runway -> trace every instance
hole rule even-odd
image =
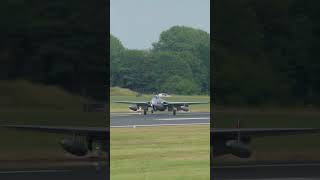
[[[38,165],[35,167],[31,167],[35,165],[32,163],[29,164],[26,162],[21,163],[17,162],[16,164],[17,168],[11,167],[12,168],[4,167],[0,167],[0,180],[19,180],[23,179],[42,180],[86,180],[90,179],[91,180],[106,180],[110,178],[107,172],[106,166],[102,166],[98,168],[92,164],[72,166],[67,166],[63,164],[57,164],[54,166],[51,165],[47,167],[43,164]]]
[[[211,179],[216,180],[320,180],[320,162],[258,162],[260,163],[230,164],[225,164],[215,165],[211,170]],[[17,162],[16,167],[3,168],[5,167],[0,167],[0,180],[18,180],[22,179],[43,180],[43,179],[50,180],[91,180],[107,180],[109,176],[105,166],[100,167],[98,170],[96,165],[91,164],[72,166],[67,166],[63,164],[45,167],[45,165],[39,164],[35,167],[32,164],[28,165],[25,161],[22,165]]]
[[[320,180],[320,162],[273,162],[262,162],[246,164],[241,163],[233,164],[228,163],[226,164],[220,164],[214,165],[211,169],[211,179],[218,180],[231,180],[229,179],[236,180]]]
[[[111,128],[132,127],[159,126],[182,125],[202,124],[206,124],[208,125],[210,121],[210,113],[206,112],[200,113],[187,113],[189,112],[184,113],[180,113],[178,112],[176,116],[174,116],[169,112],[157,112],[153,114],[142,115],[138,113],[111,113],[110,118],[111,116]]]

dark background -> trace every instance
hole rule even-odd
[[[215,98],[215,105],[222,106],[243,106],[255,107],[260,106],[303,107],[312,106],[318,107],[320,104],[320,63],[319,59],[320,37],[320,26],[319,22],[320,12],[320,2],[313,0],[308,1],[298,0],[284,0],[280,1],[274,0],[224,0],[226,1],[216,0],[213,6],[213,29],[211,46],[213,58],[213,95]]]
[[[319,58],[320,38],[320,25],[319,21],[320,13],[320,2],[315,0],[306,1],[298,0],[215,0],[212,5],[211,40],[211,79],[212,83],[211,90],[211,126],[217,128],[235,128],[239,120],[241,128],[320,128],[320,113],[319,109],[320,103],[320,62]],[[320,146],[318,142],[319,134],[313,135],[277,136],[273,137],[253,138],[251,144],[254,154],[250,159],[243,160],[231,156],[227,156],[215,159],[215,161],[237,161],[244,162],[275,161],[289,161],[320,160]]]
[[[75,127],[82,126],[109,127],[109,107],[105,106],[103,111],[96,111],[92,109],[88,113],[88,104],[98,107],[102,105],[108,105],[109,85],[109,62],[108,58],[109,46],[109,1],[61,0],[50,1],[46,0],[41,1],[31,0],[2,0],[0,4],[0,113],[1,125],[13,124],[24,125],[50,125]],[[0,135],[0,141],[3,145],[0,151],[0,167],[8,161],[41,162],[77,160],[77,158],[66,155],[58,143],[66,136],[32,132],[22,132],[1,128]]]
[[[108,64],[106,47],[109,42],[106,34],[109,30],[107,24],[106,1],[97,1],[93,2],[69,0],[65,1],[26,1],[22,0],[18,1],[12,1],[6,0],[1,2],[0,7],[0,29],[1,33],[0,52],[0,80],[10,80],[23,79],[35,83],[58,86],[72,93],[81,94],[86,89],[86,95],[91,96],[100,100],[105,100],[105,94],[100,91],[104,87],[101,85],[108,85]]]

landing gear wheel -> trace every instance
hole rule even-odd
[[[97,156],[98,158],[96,164],[96,171],[101,171],[102,169],[102,146],[101,142],[98,142],[95,148],[96,152],[97,152]]]
[[[93,139],[92,139],[88,137],[87,138],[87,147],[90,152],[94,151],[93,150]]]
[[[151,110],[151,113],[154,113],[154,110]]]
[[[176,113],[176,109],[173,110],[173,114],[175,117]]]

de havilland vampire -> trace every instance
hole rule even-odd
[[[252,151],[249,146],[250,142],[253,137],[276,136],[282,136],[294,134],[307,134],[320,133],[320,129],[308,128],[211,128],[210,132],[211,138],[210,137],[211,145],[211,153],[212,157],[215,157],[230,154],[242,158],[248,158],[252,155]]]
[[[175,114],[176,116],[176,111],[189,111],[189,105],[202,104],[208,104],[208,102],[170,102],[163,99],[158,96],[160,95],[157,95],[153,96],[150,102],[140,101],[113,101],[116,103],[131,104],[129,107],[130,110],[135,111],[142,111],[143,109],[144,115],[146,115],[149,107],[151,108],[151,113],[155,112],[156,111],[166,111],[164,110],[172,111],[174,116]]]
[[[109,130],[106,128],[79,127],[75,127],[41,126],[16,125],[15,125],[7,125],[3,128],[8,128],[20,130],[35,131],[42,132],[59,134],[63,134],[71,136],[70,138],[65,138],[61,140],[60,144],[65,151],[73,155],[78,156],[85,156],[93,151],[97,152],[97,156],[101,156],[101,152],[109,152]]]

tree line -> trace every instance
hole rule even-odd
[[[242,105],[251,106],[274,105],[297,106],[303,106],[307,105],[316,106],[320,105],[320,25],[319,21],[320,17],[320,1],[312,0],[308,1],[298,0],[216,0],[213,5],[213,29],[212,42],[213,66],[213,93],[215,104],[219,105],[230,106]]]
[[[192,28],[183,26],[174,26],[169,29],[161,33],[158,42],[153,43],[152,48],[147,50],[126,49],[118,38],[110,34],[110,85],[128,88],[143,93],[153,93],[164,92],[178,94],[208,94],[210,85],[209,80],[210,66],[210,37],[208,33],[202,30]]]
[[[71,0],[65,1],[60,0],[54,1],[37,1],[33,0],[27,1],[17,1],[5,0],[0,2],[0,72],[0,80],[9,80],[24,79],[32,82],[51,85],[59,86],[71,92],[97,98],[101,98],[105,96],[108,82],[108,61],[106,55],[108,31],[105,24],[107,23],[106,1],[92,2]]]

